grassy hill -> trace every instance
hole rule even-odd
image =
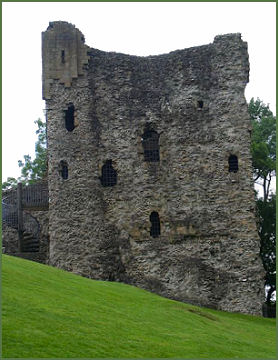
[[[173,301],[134,287],[123,284],[90,280],[61,270],[18,258],[3,255],[2,260],[2,345],[4,358],[134,358],[214,358],[275,358],[275,320],[211,310]]]

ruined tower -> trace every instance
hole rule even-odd
[[[238,33],[216,36],[212,44],[181,50],[158,56],[139,57],[101,51],[87,46],[81,32],[71,24],[59,21],[51,23],[42,36],[43,78],[43,97],[46,101],[47,114],[50,232],[50,264],[91,278],[125,282],[144,288],[173,299],[224,310],[260,314],[263,300],[263,270],[259,255],[259,239],[256,231],[250,148],[250,124],[244,92],[248,80],[249,68],[247,46]]]

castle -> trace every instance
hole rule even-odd
[[[173,299],[218,309],[254,314],[260,314],[263,301],[263,269],[259,254],[259,243],[254,214],[255,209],[250,150],[251,125],[244,93],[249,73],[247,46],[238,33],[216,36],[213,43],[156,56],[139,57],[101,51],[87,46],[83,34],[70,23],[59,21],[50,23],[48,29],[42,33],[43,91],[47,112],[49,205],[50,264],[90,278],[123,282],[135,285]]]

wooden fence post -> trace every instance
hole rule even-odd
[[[22,252],[23,244],[23,218],[22,199],[22,183],[18,183],[17,192],[17,198],[18,216],[18,238],[19,248],[19,252]]]

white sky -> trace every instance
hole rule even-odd
[[[154,3],[139,2],[109,3],[93,2],[35,3],[29,2],[11,3],[3,2],[2,7],[2,72],[3,76],[2,87],[2,178],[4,182],[8,176],[15,177],[21,176],[17,161],[27,154],[34,156],[34,150],[36,138],[34,120],[44,117],[43,110],[45,106],[41,98],[41,32],[46,30],[50,21],[67,21],[73,23],[84,35],[88,46],[106,51],[113,51],[142,56],[166,53],[174,50],[212,43],[215,36],[220,34],[240,32],[244,41],[248,42],[250,66],[250,80],[245,93],[248,102],[252,97],[259,98],[270,105],[270,109],[276,114],[276,36],[276,3],[259,2],[246,2],[195,3],[191,2],[175,3],[168,2]]]

